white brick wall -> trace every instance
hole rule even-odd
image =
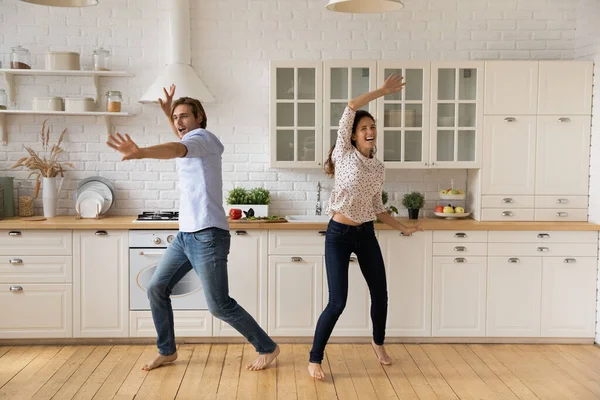
[[[600,17],[600,3],[595,0],[581,0],[578,7],[577,26],[577,36],[576,57],[596,61],[595,76],[599,76],[600,70],[600,25],[597,24]],[[596,83],[594,87],[594,92],[590,160],[589,221],[595,223],[600,223],[600,115],[597,111],[599,107],[598,102],[600,98],[600,86]],[[596,343],[600,342],[600,292],[598,293],[597,312]],[[598,283],[600,284],[600,272]]]
[[[575,54],[576,13],[579,0],[406,0],[405,10],[383,15],[347,15],[325,11],[325,0],[205,0],[192,2],[192,63],[217,99],[215,103],[206,105],[210,129],[225,142],[224,177],[226,190],[236,185],[251,186],[260,185],[259,180],[272,192],[272,213],[313,213],[317,180],[325,181],[326,193],[331,183],[321,171],[270,170],[268,166],[268,109],[269,61],[273,59],[374,59],[397,60],[534,59],[573,58]],[[43,68],[43,53],[48,50],[74,50],[83,53],[83,63],[89,65],[92,50],[100,44],[113,50],[113,67],[132,71],[136,77],[101,79],[102,90],[121,90],[125,98],[124,108],[137,116],[117,120],[119,131],[131,134],[140,144],[149,145],[173,139],[157,106],[143,106],[136,102],[164,63],[167,26],[165,0],[102,0],[98,6],[81,9],[50,8],[20,3],[15,0],[0,0],[0,53],[8,53],[13,45],[20,44],[31,50],[36,68]],[[78,171],[68,173],[65,192],[60,199],[60,214],[73,214],[72,192],[81,178],[95,174],[114,180],[118,189],[115,214],[133,214],[145,209],[173,209],[177,207],[176,176],[172,162],[142,161],[120,163],[119,156],[104,145],[105,135],[102,121],[91,118],[54,118],[49,119],[55,136],[64,128],[68,129],[65,148]],[[388,171],[386,185],[396,206],[403,191],[424,190],[429,197],[428,208],[434,207],[437,190],[447,187],[452,176],[460,188],[465,186],[466,170],[452,171]],[[20,107],[29,109],[33,95],[92,95],[93,86],[87,78],[39,77],[20,77],[17,101]],[[7,117],[10,146],[0,149],[0,173],[23,179],[28,173],[8,169],[23,153],[23,144],[36,146],[42,117]]]

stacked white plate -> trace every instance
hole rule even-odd
[[[78,214],[83,218],[94,218],[106,214],[113,204],[114,200],[114,187],[111,182],[104,178],[99,176],[92,176],[81,181],[75,194],[75,208]]]

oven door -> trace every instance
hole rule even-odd
[[[157,267],[158,263],[167,249],[130,249],[130,310],[150,310],[149,301],[147,297],[147,287]],[[171,296],[171,303],[174,310],[204,310],[208,309],[200,280],[194,270],[190,270],[174,287]]]

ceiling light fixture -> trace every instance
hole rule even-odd
[[[328,10],[347,13],[379,13],[403,9],[404,5],[401,0],[330,0],[326,7]]]

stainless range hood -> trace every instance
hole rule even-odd
[[[204,102],[213,102],[215,99],[191,66],[190,14],[189,0],[168,0],[169,24],[168,55],[167,64],[152,85],[147,90],[139,101],[141,103],[157,103],[159,98],[164,98],[163,86],[168,89],[173,82],[176,86],[175,98],[184,97],[192,97]]]

